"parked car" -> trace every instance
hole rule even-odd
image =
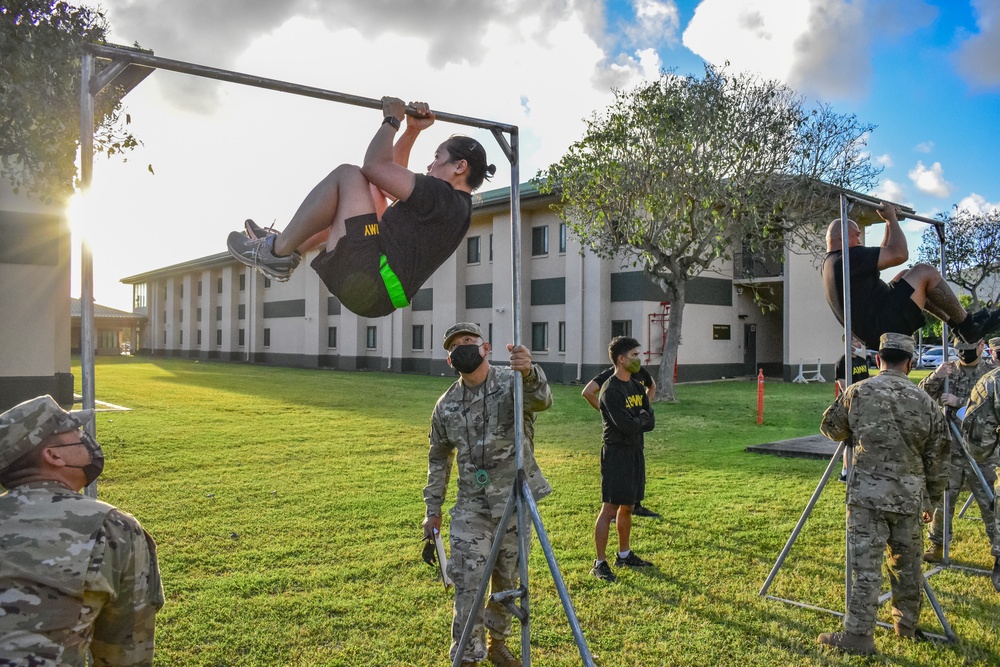
[[[920,365],[926,367],[938,367],[942,362],[943,351],[943,346],[934,346],[928,348],[922,355],[920,359]],[[958,360],[959,356],[956,348],[948,347],[948,361]]]

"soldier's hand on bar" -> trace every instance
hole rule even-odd
[[[442,518],[439,514],[435,516],[426,516],[422,524],[424,537],[433,536],[435,528],[440,533]]]
[[[898,211],[895,206],[887,202],[883,202],[876,210],[881,218],[887,222],[898,222]]]
[[[511,355],[510,360],[510,367],[514,370],[520,371],[523,377],[527,378],[531,372],[532,364],[530,351],[523,345],[514,346],[508,343],[507,348]]]
[[[406,126],[419,132],[431,126],[435,122],[435,117],[428,104],[424,102],[417,102],[411,101],[408,106],[416,112],[416,115],[407,115],[406,120]]]
[[[932,516],[931,512],[925,511],[923,511],[921,516],[922,520],[923,523],[927,524],[931,522],[932,520]]]
[[[388,96],[381,97],[383,116],[392,116],[401,121],[405,118],[405,104],[401,99]]]
[[[965,402],[957,396],[950,393],[943,393],[941,396],[940,401],[943,406],[957,408],[965,404]]]

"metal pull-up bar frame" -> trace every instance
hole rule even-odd
[[[89,45],[84,48],[81,58],[80,136],[81,190],[86,193],[93,179],[95,97],[131,66],[166,70],[194,76],[373,109],[381,109],[383,103],[379,100],[207,66],[159,57],[149,52],[108,45]],[[526,545],[530,542],[529,512],[538,529],[540,541],[584,665],[590,666],[594,664],[578,621],[535,504],[527,485],[523,467],[523,383],[519,373],[515,373],[514,400],[515,465],[518,472],[511,493],[517,507],[520,554],[521,599],[524,618],[521,624],[522,661],[525,667],[530,667],[530,627],[528,618],[527,567]],[[520,306],[522,302],[519,157],[519,130],[515,125],[443,112],[434,110],[436,120],[489,130],[508,159],[511,169],[510,200],[511,212],[513,345],[520,345],[522,323]],[[81,244],[81,359],[83,408],[95,408],[95,336],[92,249],[84,238]],[[98,58],[111,61],[109,65],[97,73],[95,65]],[[97,435],[93,418],[84,428],[92,437]],[[96,497],[96,483],[87,488],[88,494]],[[506,531],[503,523],[496,538],[497,543]],[[488,580],[491,574],[487,570],[484,579]],[[412,116],[413,110],[408,107],[406,112]]]

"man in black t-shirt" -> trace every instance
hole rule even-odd
[[[616,370],[613,365],[596,376],[584,387],[581,393],[584,399],[596,410],[600,411],[599,398],[599,392],[607,380],[615,374]],[[645,367],[641,367],[638,373],[633,374],[633,378],[637,380],[645,387],[645,392],[651,404],[655,398],[656,390],[656,383],[652,376]],[[645,474],[644,474],[632,512],[633,516],[660,518],[659,514],[641,504],[644,499],[645,483]]]
[[[425,176],[416,174],[406,168],[411,147],[419,133],[434,123],[434,114],[424,102],[411,103],[413,115],[407,117],[405,104],[397,98],[383,97],[383,122],[370,143],[362,166],[341,164],[311,191],[283,231],[264,230],[250,220],[245,222],[245,233],[231,232],[226,244],[234,258],[275,280],[286,282],[306,251],[322,245],[324,249],[311,263],[331,293],[348,309],[363,317],[381,317],[407,305],[426,280],[456,250],[469,228],[472,208],[471,195],[496,168],[486,163],[486,152],[476,140],[456,134],[439,146]],[[406,130],[394,146],[392,140],[406,117]],[[395,201],[387,207],[387,198]]]
[[[909,257],[906,239],[899,225],[896,208],[885,202],[877,211],[886,222],[886,230],[881,246],[865,247],[860,244],[860,227],[852,220],[848,220],[851,281],[851,316],[853,332],[870,348],[877,349],[881,334],[891,332],[910,335],[924,324],[923,310],[949,324],[965,341],[975,341],[1000,326],[1000,310],[983,310],[968,314],[936,268],[926,264],[917,264],[901,272],[888,284],[881,280],[880,271],[903,264]],[[827,232],[827,254],[822,270],[826,298],[838,321],[843,324],[843,272],[841,219],[830,222]]]
[[[852,368],[851,385],[869,378],[870,374],[866,352],[863,343],[856,337],[852,337]],[[835,368],[835,380],[836,386],[835,395],[839,396],[848,386],[846,382],[845,356],[842,355]],[[854,443],[852,437],[850,446],[844,450],[842,471],[838,480],[846,483],[847,479],[848,458],[851,454],[851,447]]]
[[[605,581],[613,582],[617,579],[606,559],[606,550],[612,518],[616,519],[619,548],[615,562],[616,567],[650,567],[651,563],[640,558],[631,550],[630,539],[632,508],[636,501],[644,475],[643,443],[644,433],[654,429],[655,420],[644,386],[633,377],[641,368],[638,341],[629,337],[616,337],[610,342],[609,355],[615,366],[615,374],[606,381],[600,390],[599,402],[603,423],[603,444],[601,452],[602,507],[595,525],[595,544],[597,558],[591,570],[592,575]]]

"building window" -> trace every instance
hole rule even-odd
[[[532,227],[532,255],[537,256],[548,255],[548,226]]]
[[[493,326],[492,322],[488,324],[487,342],[493,343],[492,342],[493,336]]]
[[[146,298],[147,284],[139,284],[134,286],[134,299],[133,306],[134,310],[137,309],[145,308],[146,304]]]
[[[182,308],[178,313],[178,322],[183,322],[183,318],[184,312]]]
[[[561,223],[559,229],[559,253],[566,253],[567,237],[567,227],[566,223]]]
[[[178,339],[179,345],[183,345],[183,330],[179,330],[181,331],[178,331]]]
[[[238,304],[238,320],[242,320],[246,319],[246,304]]]
[[[366,332],[366,345],[367,349],[376,349],[377,345],[377,326],[368,326]]]
[[[197,296],[201,298],[203,290],[202,280],[199,280],[197,284]]]
[[[424,325],[412,325],[412,342],[411,349],[416,350],[424,350]]]
[[[183,283],[179,283],[178,286],[178,298],[183,298],[184,296],[184,287]]]
[[[239,291],[241,292],[245,291],[246,287],[246,274],[241,273],[239,277]]]
[[[270,346],[271,342],[271,332],[270,328],[264,328],[263,335],[263,346],[266,348]]]
[[[200,347],[202,344],[202,330],[198,329],[196,333],[196,344]]]
[[[493,241],[494,235],[491,233],[489,236],[489,248],[488,253],[489,261],[492,262],[494,257],[493,252]]]
[[[238,329],[238,345],[242,348],[245,344],[245,329]]]
[[[532,351],[547,351],[548,347],[548,327],[546,322],[532,322]]]
[[[481,260],[481,236],[476,236],[467,238],[467,264],[478,264]]]
[[[616,320],[612,322],[612,328],[611,332],[612,338],[620,336],[632,337],[632,324],[631,320]]]
[[[270,278],[265,277],[264,280],[264,288],[267,289],[271,287],[271,282]]]
[[[558,324],[558,352],[566,352],[566,325],[565,321],[560,321]]]
[[[201,322],[202,320],[202,308],[198,307],[196,310],[196,322]]]
[[[217,278],[217,293],[222,295],[223,291],[223,279],[221,276]]]
[[[216,343],[217,347],[222,345],[223,333],[221,329],[216,330]]]
[[[223,314],[222,306],[216,306],[216,321],[222,321],[222,312]]]
[[[337,327],[333,326],[328,327],[328,348],[337,348]]]
[[[163,311],[163,321],[165,324],[167,317],[167,312],[165,311]]]

